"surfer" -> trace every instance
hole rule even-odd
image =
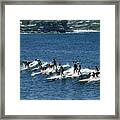
[[[97,66],[95,66],[95,69],[96,71],[92,73],[92,76],[95,77],[99,77],[98,74],[99,76],[100,72]]]
[[[97,78],[98,76],[100,73],[100,72],[97,66],[95,66],[96,71],[95,75],[96,75]]]
[[[27,66],[28,68],[27,63],[28,61],[23,61],[23,63],[26,69]]]
[[[93,72],[92,75],[92,77],[95,77],[95,72]]]
[[[37,60],[38,62],[38,64],[41,72],[42,69],[42,64],[41,60]]]
[[[73,61],[73,65],[74,69],[73,73],[77,72],[77,65],[75,61]]]
[[[80,62],[77,62],[77,68],[78,76],[80,73],[81,67]]]
[[[96,65],[95,67],[96,71],[99,71],[98,67]]]
[[[65,74],[62,73],[64,72],[64,69],[61,64],[60,69],[60,74],[61,76]]]
[[[57,71],[56,71],[59,76],[60,74],[61,65],[60,63],[57,67]]]
[[[35,59],[34,61],[39,61],[39,59]]]
[[[53,65],[57,72],[57,64],[56,59],[53,59],[52,64],[53,62]]]
[[[22,63],[26,69],[27,66],[27,61],[23,61]]]
[[[29,68],[29,64],[32,62],[28,61],[26,63],[27,68]]]

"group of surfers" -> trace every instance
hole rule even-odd
[[[39,59],[37,59],[33,60],[38,62],[38,64],[40,71],[46,70],[47,68],[51,68],[55,69],[56,73],[62,75],[63,75],[64,69],[62,65],[61,64],[57,64],[57,63],[56,59],[53,59],[51,64],[48,64],[44,66],[42,66],[43,64],[41,60]],[[33,63],[29,61],[24,61],[21,63],[23,63],[25,67],[30,68],[30,63]]]
[[[34,60],[39,62],[38,63],[38,64],[40,71],[45,70],[48,68],[53,68],[55,71],[57,75],[62,75],[60,76],[64,75],[64,67],[60,64],[58,64],[58,63],[55,58],[54,58],[51,63],[52,64],[47,64],[47,66],[42,66],[42,64],[43,64],[41,60],[37,59]],[[74,70],[73,68],[73,73],[77,73],[79,76],[81,72],[80,73],[81,67],[81,65],[79,61],[73,61],[73,66]],[[101,73],[100,72],[97,66],[95,66],[96,72],[90,73],[90,75],[94,77],[99,77],[97,76]],[[26,61],[23,62],[26,68],[27,66],[29,69],[29,64],[32,62]]]
[[[60,75],[64,75],[63,71],[64,73],[64,69],[61,64],[57,65],[57,63],[56,59],[53,59],[52,64],[53,62],[52,67],[54,67],[56,69],[56,73]],[[74,70],[73,68],[73,73],[78,73],[76,74],[80,75],[81,71],[80,72],[81,68],[81,65],[79,61],[73,61],[73,66]],[[90,76],[95,77],[99,77],[97,76],[101,73],[100,72],[97,66],[95,66],[95,68],[96,72],[94,72],[90,73]]]
[[[73,63],[74,71],[72,72],[77,73],[78,73],[78,76],[80,74],[81,66],[79,61],[73,61]]]

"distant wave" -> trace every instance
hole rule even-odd
[[[65,34],[74,33],[78,33],[91,32],[99,32],[101,31],[93,30],[76,30],[72,32],[59,33],[53,32],[42,33],[44,32],[38,33],[40,32],[36,33],[38,32],[22,32],[19,34]]]

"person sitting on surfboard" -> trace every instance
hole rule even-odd
[[[73,65],[74,69],[73,73],[76,73],[77,71],[77,65],[75,61],[73,61]]]
[[[94,77],[99,77],[97,76],[101,73],[100,72],[97,66],[95,66],[95,68],[96,72],[93,72],[92,75]]]

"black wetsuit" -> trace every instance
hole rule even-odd
[[[74,74],[77,70],[77,65],[78,64],[74,63]]]
[[[95,77],[95,73],[93,71],[92,76]]]
[[[27,61],[26,64],[26,65],[29,69],[29,64],[32,62]]]
[[[60,70],[60,75],[63,75],[64,69],[61,65]]]
[[[54,58],[53,62],[54,66],[57,66],[56,60]]]
[[[41,72],[42,68],[42,63],[39,59],[38,64]]]
[[[97,73],[96,71],[96,76],[97,78],[100,73],[98,67],[96,65],[96,69]]]
[[[99,71],[98,67],[96,65],[96,71]]]
[[[56,68],[56,74],[57,72],[57,63],[55,59],[53,59],[53,62],[52,62],[54,66],[55,70]]]
[[[77,66],[78,74],[79,74],[81,69],[81,65],[79,63]]]

